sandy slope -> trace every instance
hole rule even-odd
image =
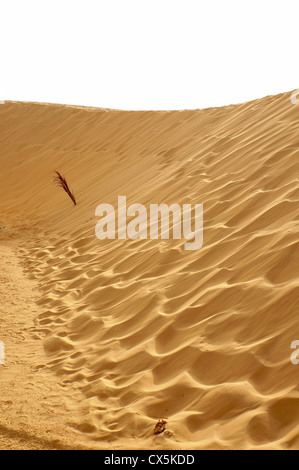
[[[1,264],[13,258],[13,270],[4,269],[1,274],[0,339],[8,342],[8,353],[18,338],[17,333],[25,329],[22,354],[8,356],[6,366],[0,366],[1,414],[0,424],[1,448],[21,448],[28,434],[29,446],[51,447],[56,439],[54,447],[167,448],[299,448],[299,367],[290,364],[291,342],[299,338],[298,231],[299,107],[291,103],[290,92],[236,106],[194,111],[168,112],[129,112],[55,105],[9,102],[0,106],[1,170],[0,205],[0,238]],[[204,245],[200,251],[184,251],[184,240],[129,240],[99,241],[95,236],[95,207],[103,201],[117,206],[117,195],[126,195],[129,203],[204,203]],[[78,200],[77,207],[51,181],[55,169],[67,176]],[[168,418],[167,432],[154,437],[153,428],[159,418]],[[3,384],[11,380],[16,384],[5,394]],[[50,437],[45,437],[44,423],[47,417]],[[15,258],[17,254],[24,270],[22,275]],[[23,380],[18,379],[24,356]],[[21,385],[28,384],[26,401]],[[1,297],[9,288],[12,295]],[[12,311],[14,320],[5,318]],[[16,293],[13,305],[13,282]]]
[[[1,244],[0,260],[1,264],[0,282],[1,314],[0,318],[1,338],[5,345],[6,353],[6,363],[0,372],[0,449],[66,449],[83,448],[79,442],[74,446],[78,436],[70,429],[72,425],[70,412],[68,417],[70,423],[65,423],[66,410],[71,411],[77,408],[74,399],[81,400],[82,395],[69,387],[67,391],[67,401],[65,398],[66,392],[55,376],[48,371],[40,361],[46,361],[45,354],[34,324],[34,319],[38,311],[36,301],[39,297],[37,287],[29,280],[25,278],[13,249],[5,244]]]

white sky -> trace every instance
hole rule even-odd
[[[125,109],[169,109],[202,108],[242,102],[299,88],[299,0],[79,0],[0,0],[0,35],[2,58],[0,65],[0,100],[37,101]]]

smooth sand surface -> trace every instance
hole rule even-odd
[[[13,102],[0,105],[1,172],[0,201],[0,274],[0,338],[6,345],[6,364],[0,366],[0,449],[94,448],[128,449],[141,448],[172,449],[299,448],[299,367],[291,363],[291,342],[299,339],[298,230],[299,198],[298,178],[299,162],[299,107],[291,103],[290,92],[239,105],[202,110],[163,112],[130,112],[69,106]],[[95,235],[97,205],[104,202],[117,206],[117,195],[126,195],[129,203],[204,204],[204,244],[200,251],[184,251],[185,240],[98,240]],[[76,208],[62,190],[52,183],[55,169],[65,175],[79,202]],[[167,419],[166,431],[156,436],[153,431],[158,419]]]

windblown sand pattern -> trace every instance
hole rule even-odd
[[[0,208],[0,251],[18,255],[26,281],[35,288],[34,313],[24,295],[18,315],[25,315],[27,350],[31,343],[38,346],[25,356],[31,375],[21,381],[31,383],[32,394],[47,402],[49,414],[59,413],[59,419],[49,421],[51,440],[40,442],[41,448],[80,445],[86,448],[174,448],[190,449],[211,448],[299,448],[299,367],[290,362],[292,340],[299,340],[298,230],[299,198],[298,178],[299,162],[299,107],[291,103],[290,92],[235,106],[192,111],[158,112],[130,112],[56,105],[10,102],[0,106],[1,164]],[[95,207],[103,201],[117,206],[117,195],[126,195],[129,203],[204,204],[204,243],[201,251],[184,251],[185,240],[121,240],[99,241],[95,236]],[[1,405],[0,432],[2,448],[25,446],[16,430],[9,432],[13,415],[18,408],[23,389],[6,385],[7,406]],[[27,438],[35,448],[39,433],[45,431],[41,422],[47,422],[47,413],[38,411],[29,400],[21,406],[23,419],[30,428]],[[66,176],[76,195],[77,206],[51,182],[56,169]],[[0,309],[0,341],[10,337],[5,318],[10,300],[4,297]],[[12,381],[19,367],[8,355],[6,365],[0,367],[0,381],[8,370]],[[167,421],[165,433],[154,434],[155,425],[161,418]],[[0,285],[4,290],[8,279],[1,275]],[[52,393],[50,402],[46,399],[50,386]],[[60,425],[70,432],[63,434]]]

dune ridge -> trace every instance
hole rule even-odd
[[[72,389],[81,396],[77,409],[65,407],[65,421],[82,446],[124,448],[221,448],[299,448],[299,408],[298,369],[290,362],[291,342],[299,338],[298,233],[299,196],[298,180],[299,156],[299,107],[291,104],[290,92],[239,105],[191,111],[133,112],[32,103],[7,102],[0,107],[1,163],[0,212],[0,250],[12,248],[17,254],[26,276],[39,288],[31,333],[44,348],[32,361],[38,361],[40,371],[55,377],[70,403]],[[95,207],[103,201],[117,206],[117,195],[126,195],[129,203],[204,204],[204,244],[200,251],[184,251],[185,240],[98,240],[95,236]],[[55,170],[66,176],[77,200],[76,208],[64,193],[53,186],[52,179]],[[166,432],[154,436],[153,430],[158,419],[167,419]]]

